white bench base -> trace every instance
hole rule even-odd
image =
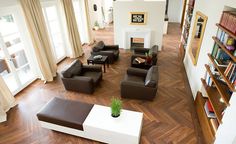
[[[41,126],[45,128],[57,131],[68,134],[85,138],[105,143],[114,144],[139,144],[140,135],[141,135],[142,124],[143,114],[139,112],[135,112],[126,110],[122,110],[120,117],[116,118],[112,118],[110,115],[110,108],[108,107],[98,105],[94,105],[94,106],[90,112],[83,125],[84,131],[79,130],[58,125],[46,122],[40,121]]]

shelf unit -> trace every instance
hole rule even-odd
[[[195,1],[196,0],[189,0],[187,4],[186,5],[185,18],[182,32],[181,39],[180,47],[180,51],[184,51],[181,53],[185,53],[185,48],[186,50],[187,43],[189,36],[189,32],[192,18],[193,12]]]
[[[181,42],[185,50],[188,41],[189,33],[189,29],[190,27],[193,14],[194,5],[195,1],[193,0],[192,0],[188,2],[186,10],[186,14],[183,28],[182,36],[182,40]]]
[[[218,66],[216,62],[216,58],[210,54],[208,54],[209,60],[210,60],[209,64],[205,65],[207,75],[208,73],[207,79],[208,81],[202,78],[201,81],[204,91],[205,89],[206,96],[203,96],[201,92],[198,92],[195,101],[195,105],[200,123],[206,143],[213,143],[215,138],[215,134],[217,130],[219,125],[223,123],[222,120],[224,113],[225,109],[231,104],[229,103],[232,93],[236,91],[235,87],[235,83],[231,83],[233,82],[225,75],[225,71],[227,67]],[[215,44],[219,46],[219,48],[229,56],[232,63],[236,63],[236,56],[233,55],[236,50],[232,51],[228,50],[223,42],[221,42],[215,35],[211,38],[214,40]],[[212,118],[209,118],[206,113],[204,106],[206,102],[208,100],[212,107],[216,117],[216,119]],[[234,39],[234,42],[236,42],[236,34],[235,34],[228,30],[224,27],[217,23],[216,25],[218,29],[218,31],[220,30],[224,32]],[[213,120],[218,122],[218,125],[217,125],[211,121]],[[219,52],[217,48],[217,53]]]

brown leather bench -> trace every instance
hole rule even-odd
[[[94,105],[77,101],[68,100],[55,97],[46,104],[40,111],[37,115],[38,119],[41,121],[50,123],[62,126],[80,130],[84,131],[83,126],[83,124],[85,120],[90,112]]]

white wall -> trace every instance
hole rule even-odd
[[[169,22],[175,22],[180,23],[181,21],[182,12],[183,6],[183,0],[169,0],[168,10],[168,14]]]
[[[223,124],[219,127],[217,131],[216,136],[215,144],[236,144],[236,111],[236,94],[235,92],[230,101],[230,105],[226,110],[223,118],[222,121]]]
[[[162,45],[163,29],[164,24],[165,6],[166,1],[165,0],[153,1],[145,1],[141,0],[135,1],[136,0],[132,1],[115,1],[113,5],[114,5],[114,36],[115,44],[123,45],[123,37],[124,29],[131,28],[136,28],[140,29],[145,28],[149,28],[151,31],[151,46],[153,45],[157,45],[159,46],[159,50],[161,50]],[[130,25],[130,12],[147,12],[147,21],[146,25]]]
[[[91,27],[94,27],[95,22],[98,21],[100,27],[104,27],[103,23],[103,19],[101,7],[103,6],[104,8],[104,1],[102,0],[88,0],[89,8],[89,12],[91,23]],[[94,11],[93,6],[95,3],[97,6],[97,11]]]
[[[219,0],[196,0],[195,3],[194,14],[192,20],[190,31],[190,37],[192,32],[195,16],[196,11],[199,11],[208,16],[208,20],[206,25],[206,29],[204,35],[198,61],[196,66],[194,66],[189,55],[189,47],[187,47],[184,62],[185,67],[189,81],[193,96],[195,97],[198,90],[201,90],[202,85],[200,79],[204,77],[206,70],[204,66],[205,64],[209,62],[209,57],[208,59],[207,53],[210,53],[212,50],[214,42],[212,39],[212,36],[216,35],[217,29],[216,25],[214,24],[219,23],[222,11],[224,10],[224,6],[228,6],[236,8],[236,4],[235,0],[223,0],[225,1]],[[235,92],[230,101],[231,105],[231,106],[226,109],[223,119],[223,123],[218,129],[216,136],[215,144],[232,144],[236,136],[236,131],[235,133],[236,127],[236,114],[235,116],[236,110],[236,95]],[[188,41],[188,45],[189,45],[190,39],[189,37]]]

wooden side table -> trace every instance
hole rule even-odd
[[[104,74],[106,71],[106,65],[105,67],[106,63],[108,68],[109,68],[109,65],[108,56],[102,56],[102,58],[97,60],[95,60],[93,55],[92,55],[87,59],[87,63],[89,66],[90,63],[94,65],[95,64],[102,64],[104,68]]]

